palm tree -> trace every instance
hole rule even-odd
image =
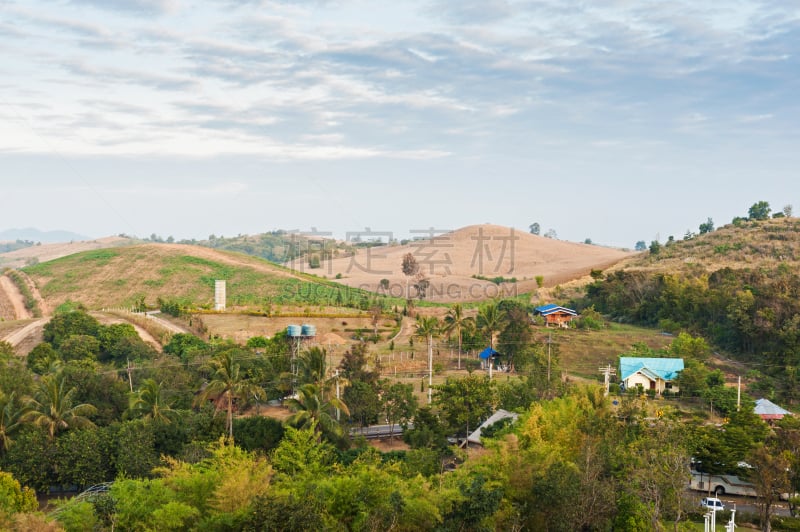
[[[0,391],[0,453],[8,450],[13,442],[11,437],[21,425],[21,420],[27,411],[26,405],[20,404],[16,397],[16,392],[7,395]]]
[[[426,339],[428,351],[429,386],[428,387],[428,404],[430,404],[432,400],[432,352],[433,338],[439,334],[440,330],[440,324],[437,318],[431,316],[427,317],[423,316],[417,316],[416,322],[415,335]]]
[[[243,399],[251,397],[260,398],[265,397],[264,390],[257,384],[252,382],[241,372],[239,364],[236,360],[238,352],[236,349],[229,349],[219,353],[210,361],[209,366],[213,373],[211,379],[196,401],[201,402],[212,398],[216,399],[225,398],[227,414],[226,421],[229,437],[233,440],[233,404],[235,399]]]
[[[448,312],[448,313],[444,319],[444,331],[449,335],[456,331],[458,338],[458,369],[461,370],[462,338],[462,332],[469,327],[474,320],[470,317],[466,317],[463,312],[463,308],[461,304],[455,304]]]
[[[303,352],[298,359],[298,363],[299,383],[304,384],[309,383],[319,385],[325,380],[327,369],[327,354],[324,348],[316,346],[308,349]]]
[[[171,407],[171,403],[163,398],[162,384],[150,378],[143,381],[140,389],[136,392],[131,394],[129,398],[129,415],[132,417],[141,417],[164,423],[168,425],[175,416],[177,412]]]
[[[327,401],[323,399],[318,387],[313,384],[304,384],[298,389],[297,396],[287,399],[287,406],[295,413],[286,420],[287,424],[297,428],[313,427],[318,436],[318,442],[322,439],[323,435],[341,435],[342,429],[331,413],[335,409],[342,411],[349,417],[350,413],[346,404],[338,398],[332,398]]]
[[[505,321],[502,312],[496,304],[491,303],[482,307],[478,312],[476,323],[478,328],[483,334],[489,338],[490,348],[493,350],[495,335],[499,333],[503,328]],[[492,363],[491,356],[488,362],[490,379],[491,377]]]
[[[87,417],[93,414],[98,410],[93,405],[85,403],[75,404],[75,397],[77,390],[74,386],[67,391],[64,377],[56,375],[47,375],[42,378],[35,398],[29,400],[28,405],[30,410],[22,416],[22,420],[46,429],[50,439],[54,439],[58,432],[71,428],[79,428],[95,426]]]

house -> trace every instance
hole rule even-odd
[[[656,394],[661,394],[665,391],[677,392],[678,388],[673,382],[684,368],[683,358],[653,358],[631,357],[620,357],[620,379],[625,389],[640,387],[645,390],[654,390]]]
[[[788,415],[793,415],[792,413],[766,399],[762,398],[757,400],[754,410],[755,414],[762,418],[764,420],[769,422],[770,421],[779,420]]]
[[[534,312],[543,316],[547,327],[551,324],[562,327],[568,327],[572,319],[578,315],[577,312],[571,309],[552,304],[535,307]]]
[[[511,423],[515,422],[518,418],[519,414],[502,409],[498,409],[474,431],[467,437],[466,442],[476,444],[482,444],[481,439],[482,431],[488,427],[504,419],[512,419]]]

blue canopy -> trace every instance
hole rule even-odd
[[[486,349],[479,354],[479,358],[484,359],[488,359],[493,356],[500,355],[500,353],[490,347],[487,347]]]

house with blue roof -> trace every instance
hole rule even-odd
[[[534,308],[535,313],[540,315],[544,318],[546,327],[551,324],[562,327],[568,327],[572,319],[578,315],[576,311],[571,309],[553,304],[549,304]]]
[[[674,381],[685,367],[683,359],[675,358],[620,357],[620,369],[619,374],[625,390],[640,387],[644,390],[654,390],[656,394],[661,394],[666,390],[677,392],[678,388]]]

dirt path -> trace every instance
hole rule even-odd
[[[42,296],[33,280],[23,271],[19,270],[18,272],[20,276],[24,279],[34,299],[35,299],[42,314],[42,316],[51,316],[52,314],[51,309]]]
[[[26,339],[44,326],[49,320],[49,318],[41,318],[28,324],[24,327],[14,332],[2,339],[12,345],[12,347],[16,347]]]
[[[6,275],[2,275],[0,278],[0,291],[2,291],[4,295],[4,299],[9,302],[14,313],[14,317],[10,317],[13,320],[30,319],[32,316],[30,312],[26,309],[23,296],[12,280]]]

